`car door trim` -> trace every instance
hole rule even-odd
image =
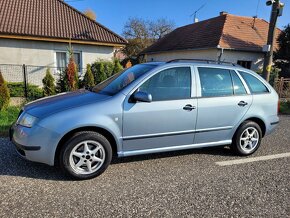
[[[191,130],[184,131],[172,132],[163,133],[149,134],[144,135],[128,136],[122,138],[124,141],[127,140],[146,139],[147,138],[164,137],[177,135],[181,135],[195,133],[211,132],[212,131],[228,130],[232,129],[232,126],[224,126],[226,127],[209,128],[205,129]]]

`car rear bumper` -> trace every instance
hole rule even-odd
[[[27,128],[13,123],[9,131],[10,140],[11,140],[15,147],[17,152],[21,157],[31,161],[38,162],[46,164],[53,166],[54,162],[55,151],[57,146],[59,135],[44,128],[39,126],[35,126],[32,128]]]
[[[269,135],[270,134],[275,130],[279,123],[279,117],[276,115],[272,116],[270,116],[268,120],[267,126],[266,127],[266,131],[265,135]]]

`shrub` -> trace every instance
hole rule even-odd
[[[69,87],[67,74],[67,70],[63,70],[65,71],[60,72],[60,76],[57,82],[56,88],[56,92],[59,93],[66,92],[70,91]]]
[[[100,83],[101,82],[115,74],[120,72],[124,69],[118,60],[111,61],[107,61],[99,60],[95,62],[94,62],[91,67],[92,73],[93,73],[96,84]]]
[[[45,95],[44,94],[42,88],[39,88],[38,86],[30,84],[28,84],[28,98],[27,100],[29,101],[41,98]]]
[[[69,61],[68,65],[66,69],[66,72],[68,80],[69,91],[73,91],[78,89],[78,73],[77,66],[74,60],[73,55],[71,55]]]
[[[116,74],[121,72],[122,70],[123,72],[123,68],[122,65],[121,65],[119,60],[115,59],[114,62],[113,74]]]
[[[55,81],[49,69],[47,69],[46,74],[42,81],[43,85],[43,88],[44,96],[48,96],[56,94],[55,93],[55,86],[54,81]]]
[[[10,97],[9,88],[8,90],[7,84],[3,77],[1,71],[0,73],[0,111],[5,110],[9,105]]]
[[[93,76],[90,64],[87,64],[86,72],[84,76],[83,83],[82,85],[85,87],[90,87],[95,86],[95,83],[94,76]]]
[[[104,62],[100,61],[93,63],[91,69],[94,76],[95,83],[97,84],[107,79],[108,76],[107,76]],[[108,71],[108,68],[107,69]]]
[[[8,88],[10,91],[10,96],[13,97],[25,97],[25,93],[24,84],[23,82],[12,82],[8,83]],[[37,99],[43,97],[43,90],[37,86],[32,84],[27,83],[29,84],[27,84],[28,97],[33,100],[33,99]]]

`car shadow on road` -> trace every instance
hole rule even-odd
[[[25,160],[18,155],[15,150],[13,145],[8,140],[4,138],[0,138],[0,176],[12,176],[28,178],[41,179],[45,180],[66,181],[70,181],[72,179],[63,174],[59,168],[55,167],[48,166],[44,164],[36,163]],[[162,153],[143,155],[129,157],[117,158],[113,158],[112,164],[129,163],[147,160],[152,160],[157,159],[168,158],[176,156],[195,155],[202,155],[229,156],[233,156],[231,152],[228,148],[224,147],[215,147],[213,148],[194,149]]]

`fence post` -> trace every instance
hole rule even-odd
[[[279,97],[282,98],[283,96],[284,81],[284,78],[282,77],[280,78],[279,91]]]
[[[27,81],[27,69],[25,64],[23,64],[23,70],[24,84],[24,93],[26,100],[28,98],[28,94]]]

